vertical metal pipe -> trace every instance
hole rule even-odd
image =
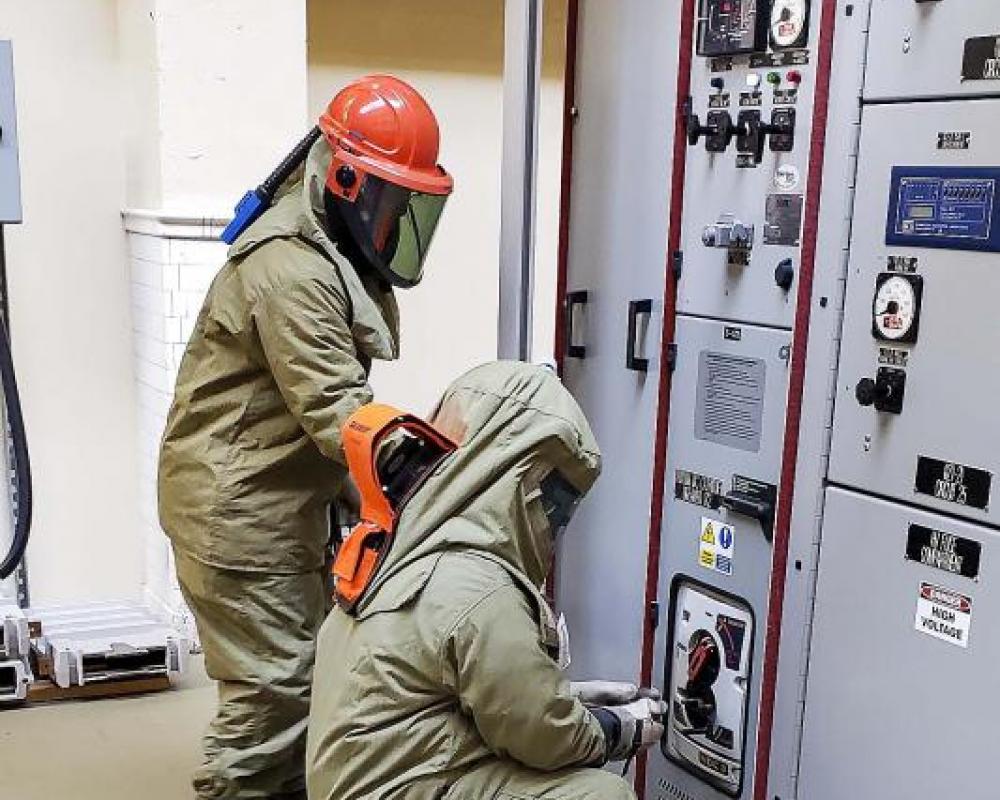
[[[536,200],[537,150],[543,0],[506,0],[504,18],[503,118],[498,335],[498,358],[530,360],[531,346]]]

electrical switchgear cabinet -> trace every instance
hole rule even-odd
[[[7,223],[17,223],[21,221],[21,204],[16,115],[14,88],[13,55],[11,42],[7,40],[0,40],[0,225]]]

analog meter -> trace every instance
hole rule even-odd
[[[916,342],[919,325],[920,307],[922,295],[922,280],[919,275],[909,274],[883,273],[878,277],[873,305],[873,335],[882,340],[898,342]]]
[[[809,0],[773,0],[771,8],[770,23],[770,39],[772,47],[776,49],[798,48],[806,45],[808,38],[809,12]]]

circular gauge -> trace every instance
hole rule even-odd
[[[918,298],[914,284],[904,277],[898,275],[889,277],[878,286],[875,297],[873,309],[875,330],[881,338],[897,341],[906,339],[913,334],[918,312]]]
[[[777,48],[785,48],[802,46],[806,37],[808,13],[808,0],[773,0],[771,12],[771,37],[772,45]]]

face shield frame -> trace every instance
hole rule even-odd
[[[348,465],[361,497],[360,521],[340,546],[333,567],[336,601],[345,611],[352,612],[389,551],[399,517],[408,502],[442,461],[457,448],[456,444],[424,420],[387,405],[368,404],[355,411],[342,426],[342,440]]]

